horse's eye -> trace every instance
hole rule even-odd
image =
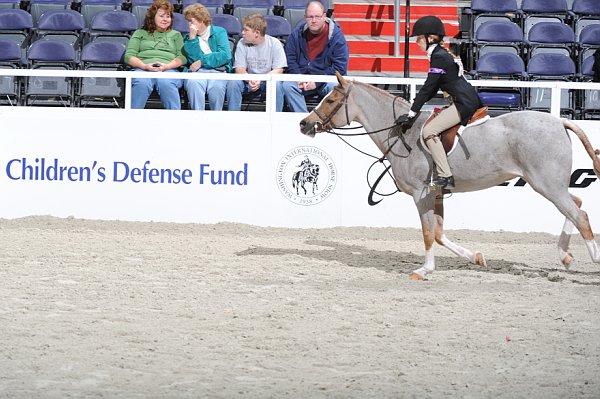
[[[332,104],[336,101],[332,99],[327,98],[329,99],[326,99],[326,101],[328,104]]]

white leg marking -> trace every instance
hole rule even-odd
[[[482,254],[478,252],[473,253],[473,252],[465,248],[458,245],[450,240],[444,235],[442,235],[441,240],[443,245],[456,255],[468,259],[471,263],[476,264],[482,264],[478,262],[478,255],[480,256],[484,267],[487,266],[486,261]]]
[[[586,240],[585,242],[593,262],[598,263],[600,263],[600,249],[597,244],[594,240]]]
[[[467,249],[460,246],[450,240],[444,235],[441,236],[442,245],[449,249],[452,252],[458,256],[459,256],[472,260],[473,254],[472,252]]]
[[[418,269],[413,271],[413,273],[419,274],[420,276],[424,277],[428,274],[430,274],[434,272],[435,268],[435,263],[434,250],[433,246],[428,250],[426,251],[425,256],[425,261],[422,267]]]
[[[559,253],[559,257],[562,264],[568,268],[573,256],[569,253],[569,245],[571,237],[575,227],[573,223],[566,217],[563,227],[558,243]],[[569,259],[569,261],[565,263],[565,259]]]

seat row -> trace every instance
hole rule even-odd
[[[480,25],[474,35],[474,39],[469,42],[468,61],[469,67],[473,67],[481,56],[489,52],[511,52],[522,57],[527,60],[537,53],[542,52],[551,52],[564,54],[579,62],[588,57],[591,50],[600,47],[600,19],[594,20],[590,19],[577,33],[568,25],[559,21],[542,21],[535,24],[525,33],[518,24],[510,21],[501,19],[488,21]]]
[[[491,52],[483,55],[478,61],[476,69],[470,73],[474,79],[496,79],[530,81],[546,81],[587,82],[591,81],[594,75],[593,67],[595,58],[593,55],[584,59],[582,63],[577,64],[568,56],[558,53],[539,53],[532,56],[526,65],[522,58],[512,53],[504,52]],[[536,110],[549,110],[551,101],[551,90],[547,88],[532,88],[504,89],[480,87],[479,90],[482,101],[492,109],[509,110],[531,109]],[[600,102],[597,101],[598,94],[597,90],[574,91],[564,90],[561,100],[561,112],[570,116],[574,115],[575,111],[600,113]],[[597,99],[591,101],[592,97]]]
[[[524,26],[527,20],[532,17],[547,16],[559,18],[564,22],[572,23],[582,18],[591,18],[600,17],[600,3],[596,0],[471,0],[471,7],[467,7],[462,11],[470,21],[471,31],[475,31],[477,27],[477,21],[492,16],[505,16],[516,22]]]
[[[38,40],[57,39],[68,42],[74,49],[77,57],[82,46],[92,41],[116,41],[126,45],[132,33],[139,27],[138,22],[132,13],[122,10],[100,11],[96,13],[92,19],[89,29],[84,27],[82,14],[72,10],[50,10],[42,15],[37,28],[33,28],[31,15],[20,9],[0,9],[0,39],[15,41],[21,50],[22,65],[27,65],[27,50],[32,43]],[[236,17],[229,14],[216,14],[212,16],[213,24],[225,28],[229,36],[233,50],[242,30],[241,21]],[[277,38],[284,42],[291,32],[291,26],[287,20],[280,16],[268,15],[264,17],[267,23],[267,34]],[[188,32],[188,24],[182,14],[176,13],[173,28],[184,34]]]
[[[66,0],[0,0],[0,9],[23,9],[31,14],[34,27],[38,27],[38,21],[44,13],[50,10],[58,10],[72,9],[79,12],[83,15],[86,27],[89,28],[93,15],[99,11],[114,10],[123,10],[132,12],[136,17],[140,26],[143,22],[146,11],[151,4],[152,0],[82,0],[78,1]],[[182,13],[183,8],[195,3],[204,4],[212,15],[221,13],[234,15],[241,20],[248,14],[257,12],[266,15],[276,15],[285,17],[293,27],[302,19],[306,0],[171,0],[174,4],[176,12]],[[321,0],[330,16],[333,10],[329,8],[328,0]]]

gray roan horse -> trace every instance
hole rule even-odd
[[[573,260],[568,248],[574,225],[583,237],[593,262],[600,263],[600,249],[596,242],[586,213],[580,209],[582,201],[568,192],[572,162],[571,142],[566,129],[571,130],[580,140],[592,160],[595,172],[600,178],[600,151],[593,149],[585,133],[574,123],[542,112],[522,111],[495,117],[480,125],[466,128],[462,134],[463,145],[456,148],[448,158],[455,180],[456,187],[452,192],[470,192],[495,186],[516,177],[522,177],[537,192],[553,203],[566,218],[558,243],[560,260],[567,269]],[[421,112],[412,128],[405,133],[403,138],[413,151],[409,151],[390,131],[397,117],[408,113],[410,104],[406,101],[373,86],[358,82],[348,81],[338,74],[338,86],[305,118],[299,123],[302,134],[314,137],[316,133],[347,125],[353,120],[361,124],[380,150],[390,162],[396,184],[401,191],[413,197],[420,216],[426,252],[424,264],[409,275],[411,279],[420,280],[435,270],[433,246],[434,241],[460,256],[477,265],[486,266],[486,260],[480,252],[473,252],[449,240],[443,232],[443,198],[441,192],[424,183],[431,175],[433,169],[432,159],[419,139],[421,127],[431,112]]]

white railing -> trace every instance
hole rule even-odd
[[[267,82],[266,103],[266,112],[275,112],[275,99],[276,81],[304,81],[333,82],[337,81],[335,76],[323,75],[267,74],[225,74],[179,73],[177,79],[238,80],[263,80]],[[171,79],[175,77],[171,74],[125,71],[67,70],[29,69],[0,69],[0,76],[21,76],[91,78],[120,78],[126,80],[125,88],[131,88],[131,78],[162,78]],[[475,86],[506,88],[547,88],[551,90],[551,104],[550,113],[559,117],[562,92],[563,89],[582,90],[600,90],[600,83],[582,82],[547,81],[488,80],[469,80],[471,84]],[[372,84],[384,84],[405,85],[409,87],[411,100],[416,96],[418,86],[424,83],[425,78],[410,78],[350,76],[346,78]],[[125,109],[131,109],[131,90],[127,89],[125,93]]]

